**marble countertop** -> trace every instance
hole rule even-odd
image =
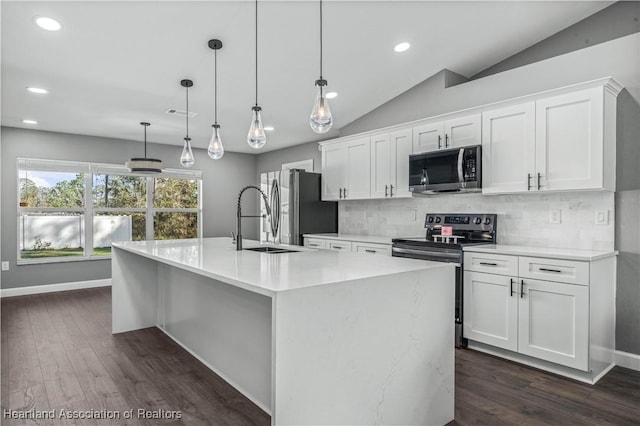
[[[361,253],[341,252],[326,250],[315,250],[298,246],[279,245],[298,251],[294,253],[270,254],[244,250],[237,252],[230,238],[205,238],[201,239],[123,242],[113,243],[113,247],[240,287],[264,294],[269,294],[308,287],[413,271],[434,269],[448,267],[450,264],[385,256],[373,256]],[[271,245],[249,240],[243,240],[244,248]]]
[[[597,251],[580,249],[564,248],[554,248],[536,247],[509,245],[481,245],[465,246],[463,251],[468,252],[492,253],[504,255],[509,255],[526,256],[547,258],[571,260],[584,261],[591,261],[618,255],[618,251]]]
[[[347,234],[333,233],[323,233],[321,234],[304,234],[303,237],[306,238],[334,239],[339,240],[360,242],[365,243],[370,243],[383,244],[392,245],[392,237],[375,236],[361,235]]]

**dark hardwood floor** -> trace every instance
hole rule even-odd
[[[111,288],[100,288],[2,299],[1,324],[1,367],[2,425],[209,425],[270,425],[269,416],[186,352],[160,331],[153,328],[115,335],[111,335]],[[456,420],[450,425],[640,425],[640,373],[617,367],[595,386],[586,385],[469,350],[457,350],[456,355]],[[4,409],[19,410],[84,412],[120,413],[121,418],[115,420],[59,419],[6,419]],[[145,419],[137,416],[139,408],[149,415],[179,411],[182,418]],[[134,409],[133,419],[124,419],[123,413]]]

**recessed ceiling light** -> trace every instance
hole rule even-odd
[[[338,96],[337,92],[329,92],[326,94],[326,98],[331,99],[332,99]]]
[[[32,87],[27,87],[26,90],[33,93],[40,94],[45,94],[49,93],[48,90],[42,88]]]
[[[24,119],[21,121],[25,124],[30,124],[34,125],[37,124],[37,121],[28,119]]]
[[[410,43],[406,42],[403,42],[398,44],[394,47],[394,51],[397,52],[403,52],[409,49],[410,47]]]
[[[34,17],[34,22],[40,27],[46,30],[51,31],[57,31],[61,29],[61,24],[57,21],[51,18],[39,16]]]
[[[276,129],[272,126],[265,126],[264,129],[266,131],[273,131]]]

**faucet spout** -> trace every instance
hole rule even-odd
[[[264,215],[249,215],[243,216],[241,210],[241,204],[242,196],[246,190],[250,189],[254,189],[258,191],[261,195],[264,201],[266,209],[266,215],[271,216],[271,209],[266,196],[262,190],[258,186],[250,185],[243,188],[240,192],[238,196],[237,205],[236,240],[236,251],[242,250],[242,242],[241,225],[241,221],[243,217],[267,217]]]

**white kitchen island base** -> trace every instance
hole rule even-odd
[[[246,251],[236,252],[221,241],[214,241],[206,255],[218,256],[219,262],[170,258],[173,250],[148,249],[154,242],[118,244],[113,249],[113,333],[157,326],[271,415],[273,424],[371,424],[442,425],[452,420],[454,411],[453,266],[441,264],[358,254],[308,251],[288,254],[263,254]],[[309,271],[311,262],[332,268]],[[242,270],[254,262],[258,276]],[[206,251],[206,240],[200,240],[197,256]],[[290,281],[283,289],[275,282]]]

